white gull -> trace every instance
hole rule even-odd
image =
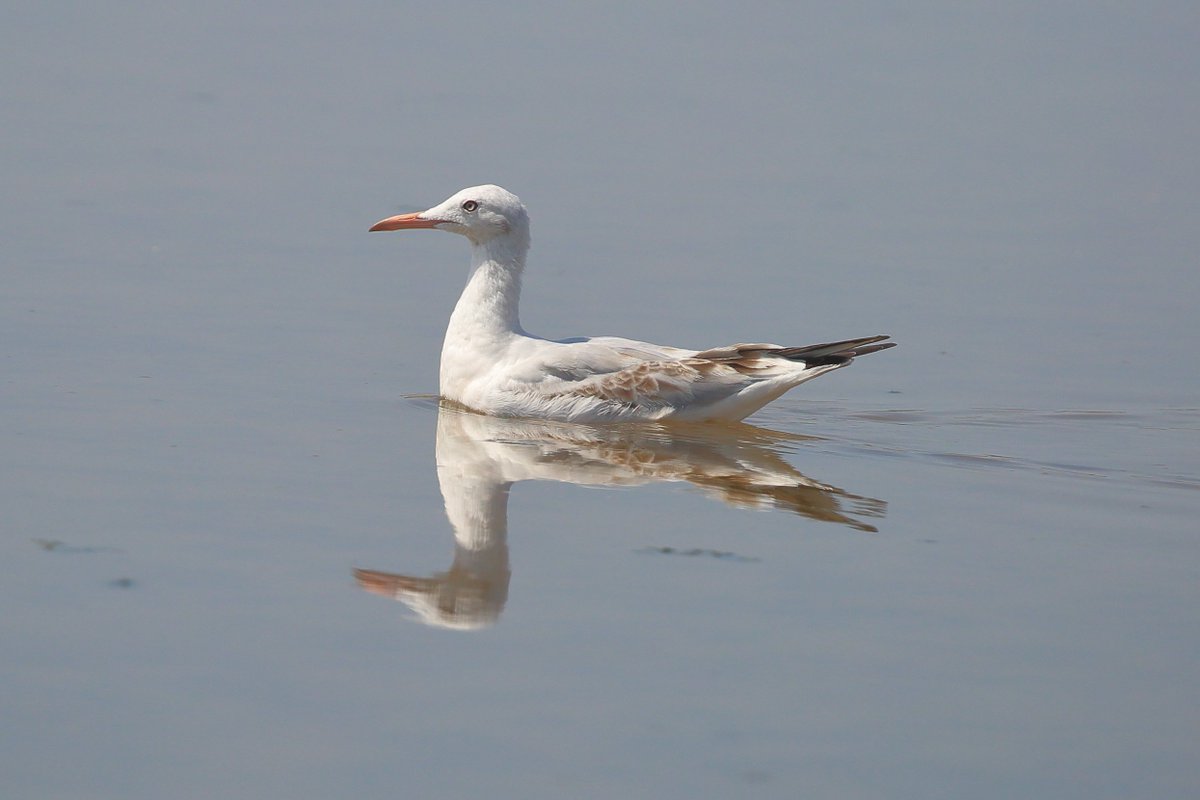
[[[536,418],[575,422],[672,419],[694,421],[743,419],[797,385],[849,364],[853,358],[895,346],[882,335],[797,347],[745,343],[697,351],[614,337],[578,338],[556,341],[530,335],[521,328],[518,309],[522,275],[530,242],[528,213],[518,197],[495,184],[466,188],[426,211],[389,217],[371,226],[370,231],[433,228],[462,234],[471,241],[471,276],[450,318],[441,353],[440,390],[442,397],[478,412],[497,416]]]

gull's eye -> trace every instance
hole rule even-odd
[[[473,212],[478,208],[478,203],[473,200],[466,200],[461,204],[461,208],[468,213]]]

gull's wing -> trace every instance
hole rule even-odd
[[[613,416],[620,416],[623,409],[638,409],[658,416],[739,419],[781,395],[785,391],[816,376],[848,364],[855,357],[890,347],[892,343],[880,344],[887,336],[875,336],[800,347],[784,347],[772,344],[740,344],[695,352],[612,338],[560,343],[552,364],[542,362],[538,371],[548,379],[539,382],[534,391],[544,399],[594,412],[600,407],[608,408]]]

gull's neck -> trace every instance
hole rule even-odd
[[[451,316],[448,333],[486,340],[522,331],[519,319],[519,300],[527,246],[509,236],[498,236],[484,243],[471,245],[471,276]]]
[[[503,356],[504,350],[515,337],[524,335],[519,318],[521,279],[528,247],[528,237],[515,233],[497,236],[481,244],[472,243],[471,274],[450,318],[443,345],[441,361],[441,386],[443,395],[465,403],[463,394],[466,384]]]

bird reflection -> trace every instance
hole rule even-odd
[[[776,452],[790,443],[811,438],[778,433],[746,424],[692,425],[625,424],[617,426],[595,426],[483,416],[443,404],[439,410],[436,447],[437,475],[455,540],[454,560],[447,571],[420,577],[355,568],[355,579],[363,589],[404,602],[424,623],[440,627],[474,630],[496,622],[507,601],[510,573],[507,538],[507,506],[511,485],[522,480],[550,480],[591,486],[633,486],[658,481],[685,481],[733,507],[786,510],[814,520],[837,523],[861,531],[875,532],[875,527],[857,517],[882,518],[887,505],[883,501],[855,495],[803,476]]]

